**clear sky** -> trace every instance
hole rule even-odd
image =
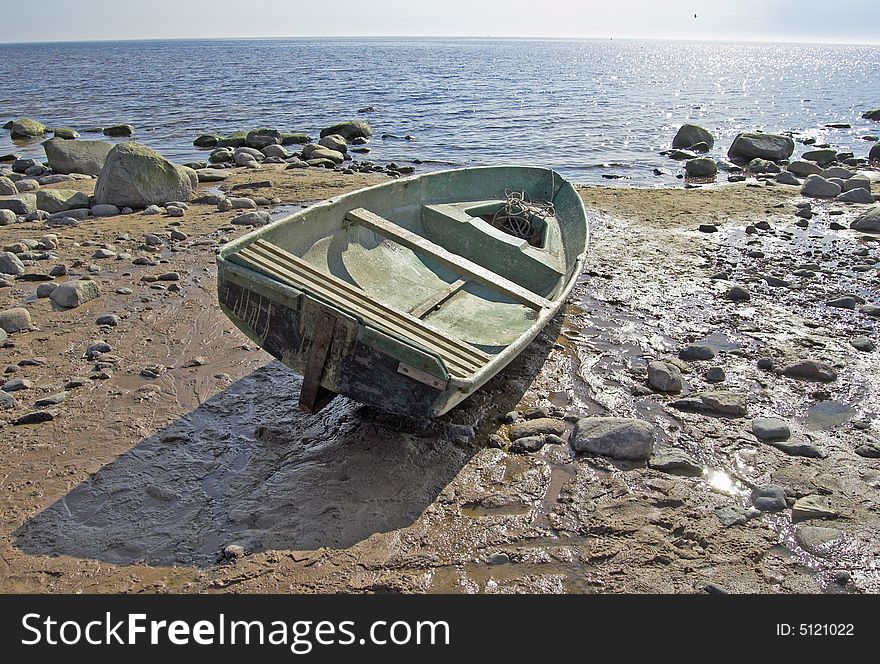
[[[675,39],[722,39],[880,43],[880,3],[876,0],[519,0],[207,0],[0,0],[0,42],[173,38],[315,36],[437,36],[670,38]]]

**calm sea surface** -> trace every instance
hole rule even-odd
[[[321,127],[354,116],[360,107],[373,106],[378,110],[365,116],[374,126],[371,159],[402,164],[416,159],[458,165],[528,163],[554,167],[577,182],[600,182],[602,174],[624,176],[622,182],[640,186],[672,183],[679,166],[656,153],[667,147],[680,123],[693,120],[709,128],[717,137],[713,156],[722,157],[735,134],[740,130],[797,131],[864,156],[871,145],[858,136],[880,133],[880,124],[860,119],[863,110],[880,106],[880,46],[864,46],[597,40],[571,41],[432,39],[276,39],[263,40],[170,41],[0,45],[0,121],[27,115],[48,124],[81,128],[125,122],[137,126],[136,138],[180,163],[205,158],[206,153],[190,145],[198,133],[268,127],[317,135]],[[43,157],[39,143],[13,145],[8,132],[1,132],[0,151]],[[851,122],[852,129],[825,129],[824,123]],[[655,167],[667,174],[654,176]]]

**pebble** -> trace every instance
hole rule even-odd
[[[855,310],[858,301],[852,296],[843,296],[826,302],[827,306],[844,309]]]
[[[773,484],[765,484],[754,488],[751,494],[751,498],[755,508],[761,511],[768,512],[785,510],[788,506],[784,488],[779,485]]]
[[[95,320],[96,325],[104,325],[113,327],[118,326],[121,321],[118,315],[111,314],[107,314],[99,317]]]
[[[855,450],[856,454],[864,458],[880,458],[880,443],[874,442],[869,442],[858,446]]]
[[[724,295],[725,299],[737,302],[750,301],[750,294],[748,290],[741,286],[735,285],[730,288]]]
[[[534,453],[540,451],[544,446],[547,438],[543,435],[531,435],[518,438],[512,442],[509,449],[511,453],[523,454],[526,453]]]
[[[246,556],[246,551],[242,545],[231,544],[224,547],[222,551],[223,557],[228,560],[234,560],[242,558]]]
[[[39,411],[33,411],[21,416],[12,422],[16,426],[42,423],[54,420],[56,415],[52,410],[41,410]]]
[[[754,419],[751,424],[751,428],[752,432],[758,439],[766,442],[771,441],[784,441],[790,439],[791,431],[786,421],[777,418],[767,417],[760,417]]]
[[[700,344],[691,344],[681,349],[679,353],[679,358],[688,361],[703,361],[713,359],[716,355],[715,351],[711,346]]]
[[[757,368],[764,371],[772,371],[775,367],[775,363],[773,359],[768,357],[764,357],[757,360],[756,364]]]
[[[648,383],[652,388],[658,391],[670,393],[677,393],[682,391],[684,382],[681,372],[675,365],[666,362],[658,361],[652,361],[647,366]]]
[[[34,389],[34,382],[25,378],[13,378],[0,386],[0,390],[9,393],[23,390]]]
[[[63,403],[68,397],[69,394],[66,390],[36,401],[34,405],[37,408],[43,408]]]
[[[702,476],[704,470],[702,466],[691,457],[684,452],[674,448],[660,450],[652,456],[649,461],[649,466],[654,469],[671,474],[692,477]]]
[[[783,369],[783,374],[790,378],[807,381],[832,382],[837,379],[837,373],[831,366],[824,362],[809,359],[805,360],[799,360],[787,366]]]
[[[650,423],[642,420],[613,417],[586,417],[577,421],[571,440],[571,447],[578,452],[587,452],[616,459],[639,461],[647,460],[652,455],[657,429]]]
[[[720,383],[726,381],[726,376],[724,368],[715,366],[717,367],[711,367],[706,373],[705,378],[707,382],[714,383]]]
[[[818,526],[802,525],[797,527],[795,534],[797,542],[807,551],[815,555],[822,555],[827,552],[828,545],[842,538],[843,533],[839,529]]]
[[[747,415],[747,410],[745,399],[736,393],[720,390],[703,392],[693,396],[680,399],[671,403],[671,407],[688,412],[694,412],[711,415],[720,415],[734,417],[743,417]]]
[[[875,350],[876,346],[873,340],[866,336],[856,336],[849,341],[851,345],[858,350],[865,352],[870,352]]]
[[[550,434],[561,435],[565,433],[568,429],[565,423],[560,420],[549,418],[535,418],[537,419],[528,420],[515,423],[510,427],[508,434],[511,441],[526,437]]]

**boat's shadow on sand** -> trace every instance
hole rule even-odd
[[[217,562],[224,545],[241,544],[250,552],[273,549],[300,550],[347,547],[378,532],[385,532],[411,525],[480,448],[496,418],[515,407],[548,355],[561,324],[559,315],[543,334],[497,377],[453,412],[436,420],[415,420],[388,415],[339,397],[316,416],[305,415],[295,407],[301,379],[276,361],[241,379],[188,414],[143,440],[16,530],[16,546],[29,554],[79,557],[120,564],[209,566]],[[474,424],[480,432],[473,443],[464,442]]]

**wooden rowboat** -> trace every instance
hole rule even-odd
[[[432,417],[446,412],[474,392],[522,351],[562,307],[582,269],[588,242],[588,227],[583,203],[574,188],[556,173],[543,168],[506,166],[471,168],[431,173],[363,189],[323,202],[258,229],[225,246],[218,256],[218,299],[223,312],[256,344],[303,376],[299,405],[308,412],[317,412],[337,394],[395,413]]]

